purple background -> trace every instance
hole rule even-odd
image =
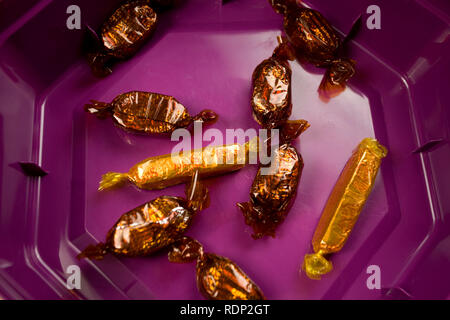
[[[4,1],[0,5],[0,101],[0,297],[12,299],[84,298],[93,299],[202,299],[195,286],[195,264],[169,264],[164,252],[149,258],[126,259],[109,256],[100,262],[76,261],[75,255],[88,244],[104,240],[107,231],[121,214],[160,195],[183,195],[185,186],[176,186],[160,191],[139,191],[132,187],[104,193],[96,191],[101,174],[107,171],[124,171],[146,157],[170,152],[175,143],[166,138],[133,136],[116,129],[110,120],[101,121],[83,112],[82,107],[89,99],[109,101],[122,92],[133,90],[153,91],[175,96],[194,114],[205,108],[216,110],[221,116],[214,129],[259,128],[252,118],[249,104],[251,74],[256,65],[271,54],[281,30],[281,16],[274,13],[266,0],[237,0],[224,5],[218,0],[189,0],[185,6],[164,15],[155,35],[132,60],[116,64],[111,76],[102,80],[95,79],[80,54],[82,32],[66,29],[66,7],[77,3],[81,8],[83,22],[97,29],[119,1],[98,0],[94,7],[91,1]],[[323,70],[305,70],[293,61],[293,119],[306,118],[312,125],[295,143],[304,158],[305,166],[295,204],[275,239],[253,240],[235,203],[246,200],[257,167],[250,166],[232,174],[206,180],[213,201],[209,208],[199,213],[187,234],[200,240],[207,250],[236,261],[261,288],[269,299],[317,299],[450,298],[450,224],[450,147],[449,142],[450,114],[445,90],[449,89],[449,3],[443,0],[351,1],[316,0],[305,2],[323,13],[338,30],[346,33],[360,13],[367,20],[366,8],[374,3],[381,7],[381,30],[363,29],[350,47],[351,55],[357,62],[357,75],[350,81],[352,87],[326,105],[317,98],[317,90]],[[299,271],[305,253],[311,252],[310,240],[328,195],[351,152],[360,140],[373,135],[389,149],[374,189],[349,240],[343,250],[331,258],[335,269],[320,281],[310,280]],[[27,178],[14,166],[18,161],[32,161],[41,165],[50,174],[42,179]],[[66,290],[66,267],[79,264],[82,271],[82,290]],[[369,290],[366,285],[368,265],[380,265],[382,290]],[[427,152],[413,153],[424,145]]]

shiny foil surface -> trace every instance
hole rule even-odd
[[[206,299],[215,300],[264,300],[265,298],[261,290],[238,265],[226,258],[215,254],[208,253],[204,253],[202,245],[197,241],[189,237],[184,237],[173,244],[169,253],[169,261],[177,263],[184,263],[197,260],[196,270],[197,280],[197,286],[199,290]]]
[[[287,43],[281,43],[278,48],[274,51],[273,55],[259,64],[255,69],[252,76],[253,87],[253,91],[251,103],[253,112],[254,119],[264,128],[270,129],[277,127],[289,118],[292,110],[291,83],[292,72],[288,62],[291,57],[286,52]]]
[[[265,236],[270,236],[275,237],[275,233],[278,226],[284,221],[295,198],[302,171],[304,164],[301,156],[296,149],[296,148],[289,143],[296,138],[310,126],[306,120],[287,120],[281,128],[281,139],[283,143],[272,150],[272,156],[271,163],[266,167],[260,166],[252,185],[250,192],[250,201],[237,204],[244,216],[246,224],[252,227],[254,232],[251,236],[255,239],[259,239]]]
[[[101,118],[112,116],[113,120],[117,126],[129,132],[147,134],[162,134],[171,133],[178,128],[184,128],[188,126],[195,120],[211,123],[217,120],[217,116],[213,111],[207,110],[202,111],[198,116],[192,118],[184,106],[173,97],[157,93],[137,91],[132,91],[117,96],[110,104],[91,100],[91,104],[86,104],[84,108],[86,112],[92,113]]]
[[[197,263],[197,285],[200,291],[205,298],[213,300],[265,300],[264,296],[261,290],[244,272],[240,267],[230,260],[224,257],[213,254],[206,253]]]
[[[119,255],[131,256],[148,255],[172,243],[176,237],[184,232],[191,223],[194,214],[186,208],[186,204],[184,200],[180,198],[164,196],[156,199],[134,209],[123,215],[108,233],[106,244],[110,252]]]
[[[261,238],[265,235],[274,237],[276,228],[285,218],[288,212],[289,206],[295,196],[303,167],[303,161],[296,148],[288,144],[284,144],[275,150],[274,157],[278,163],[278,167],[269,174],[261,174],[261,168],[259,169],[251,187],[250,194],[250,202],[238,204],[244,215],[246,224],[252,227],[254,231],[252,237],[256,239]]]
[[[184,151],[153,157],[146,159],[132,167],[128,173],[119,173],[109,172],[104,175],[100,183],[99,190],[103,190],[122,186],[125,182],[130,182],[142,189],[161,189],[188,181],[197,170],[201,178],[218,175],[241,169],[248,163],[251,157],[250,155],[258,152],[258,138],[256,137],[245,144],[237,144],[207,147],[190,151]]]
[[[290,44],[294,49],[297,60],[303,63],[307,62],[319,67],[328,69],[318,90],[320,98],[325,102],[341,93],[346,88],[346,82],[355,74],[355,61],[342,56],[342,50],[343,42],[337,32],[323,16],[320,12],[306,7],[298,6],[295,0],[269,0],[274,10],[284,16],[283,23],[285,32]],[[352,28],[351,34],[356,33],[356,28]]]
[[[146,203],[122,215],[115,224],[109,231],[106,237],[106,242],[95,245],[88,246],[84,251],[79,254],[78,258],[84,258],[101,259],[105,254],[110,253],[119,256],[147,256],[173,243],[178,240],[191,224],[193,218],[196,212],[209,206],[209,198],[208,191],[199,180],[197,175],[195,175],[186,189],[186,200],[180,197],[162,196]]]
[[[323,16],[318,11],[304,7],[296,6],[295,9],[288,10],[284,18],[284,27],[287,37],[294,48],[300,60],[309,62],[319,67],[325,67],[329,65],[336,56],[337,51],[341,44],[341,40],[337,32]]]
[[[382,160],[387,154],[387,149],[372,138],[366,138],[359,144],[346,164],[337,181],[330,195],[324,208],[320,219],[313,236],[312,243],[315,254],[305,256],[304,268],[307,275],[311,278],[319,278],[323,274],[331,271],[332,267],[331,263],[322,256],[340,251],[347,240],[372,190]]]
[[[110,55],[121,59],[126,58],[134,54],[148,37],[152,34],[156,27],[157,21],[157,13],[147,4],[150,2],[138,0],[122,4],[103,25],[101,29],[101,36],[104,47]]]

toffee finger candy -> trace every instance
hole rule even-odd
[[[313,9],[299,6],[296,0],[269,0],[274,10],[284,16],[284,29],[288,39],[295,51],[299,61],[306,61],[318,67],[327,69],[323,79],[318,90],[322,100],[326,101],[342,92],[346,86],[346,82],[355,74],[355,61],[342,56],[342,50],[343,42],[338,33],[324,17],[321,13]],[[353,35],[359,26],[360,19],[354,25],[349,35]]]
[[[157,93],[137,91],[131,91],[118,96],[110,103],[99,102],[94,100],[84,106],[85,111],[95,115],[99,118],[105,118],[111,116],[115,124],[119,127],[129,132],[145,134],[168,134],[179,128],[184,128],[189,126],[195,121],[201,121],[205,123],[214,123],[217,119],[217,114],[210,110],[203,110],[196,116],[192,117],[184,106],[173,97]]]
[[[140,206],[122,215],[115,224],[109,231],[106,238],[106,242],[88,246],[87,248],[78,255],[78,259],[84,258],[97,259],[102,259],[108,252],[117,256],[147,256],[173,243],[189,228],[196,213],[197,212],[209,206],[209,196],[208,191],[205,186],[201,183],[197,174],[195,174],[190,182],[186,187],[186,198],[167,196],[159,197]]]
[[[289,118],[292,110],[291,83],[292,72],[288,62],[288,60],[296,59],[285,39],[278,37],[279,45],[274,51],[271,57],[261,62],[255,69],[252,76],[253,91],[251,104],[254,118],[263,128],[271,129],[277,127]]]
[[[135,165],[126,173],[109,172],[103,175],[99,187],[99,191],[123,186],[127,182],[131,183],[141,189],[161,189],[188,181],[193,174],[198,171],[201,178],[219,175],[238,170],[247,165],[252,158],[258,151],[258,137],[256,137],[244,144],[236,144],[216,146],[210,146],[190,151],[185,151],[152,157],[144,160]]]
[[[206,299],[215,300],[265,300],[264,294],[261,290],[238,265],[227,258],[211,253],[204,253],[202,245],[197,241],[189,237],[184,236],[172,245],[169,252],[169,261],[176,263],[185,263],[197,261],[196,268],[197,287],[201,293]]]
[[[316,229],[312,241],[313,249],[315,253],[305,255],[303,269],[309,278],[314,279],[320,279],[321,276],[332,270],[332,263],[325,258],[324,256],[340,251],[347,240],[372,190],[382,160],[387,154],[387,149],[376,140],[371,138],[366,138],[359,144],[346,164],[335,185],[327,201]]]
[[[304,120],[298,120],[296,121],[287,121],[281,131],[281,135],[283,143],[276,148],[272,157],[271,166],[267,172],[262,171],[264,168],[260,167],[254,180],[250,192],[250,201],[237,204],[244,216],[246,224],[252,227],[254,232],[251,237],[257,239],[267,236],[275,237],[276,228],[284,221],[294,200],[304,164],[303,159],[294,146],[290,145],[290,141],[294,139],[309,127],[309,123]]]

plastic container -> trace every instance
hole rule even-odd
[[[156,34],[133,59],[116,65],[111,76],[102,80],[94,78],[80,53],[83,30],[68,30],[66,9],[73,1],[32,0],[19,2],[5,0],[0,3],[0,138],[1,211],[0,216],[0,296],[9,299],[78,299],[202,299],[196,288],[194,264],[169,264],[164,252],[150,258],[122,259],[110,256],[99,262],[77,261],[75,255],[88,244],[104,240],[107,231],[122,213],[160,195],[183,195],[184,186],[171,187],[161,191],[138,191],[131,187],[104,193],[96,191],[101,174],[110,170],[123,171],[145,157],[169,152],[176,143],[165,138],[141,137],[123,133],[108,121],[101,121],[83,112],[83,105],[90,99],[109,101],[118,94],[130,90],[145,90],[174,95],[195,113],[205,108],[216,109],[222,118],[213,126],[223,131],[228,128],[259,128],[251,116],[249,101],[251,73],[256,65],[270,55],[282,30],[281,17],[273,12],[266,0],[238,0],[222,4],[220,0],[189,0],[183,8],[164,14]],[[198,215],[188,233],[202,242],[207,250],[230,258],[239,264],[261,288],[269,299],[327,299],[450,298],[450,168],[450,113],[447,102],[449,83],[449,2],[443,0],[311,1],[306,4],[321,11],[338,30],[345,34],[360,13],[365,26],[367,6],[375,4],[381,8],[381,30],[370,30],[365,27],[351,44],[351,55],[357,62],[357,73],[344,93],[327,104],[320,102],[316,92],[323,70],[305,70],[293,61],[293,118],[306,118],[312,125],[296,144],[304,159],[305,165],[295,204],[275,239],[253,240],[235,203],[246,200],[257,167],[250,166],[238,172],[208,180],[213,204]],[[325,202],[345,162],[358,142],[366,136],[374,136],[389,149],[373,192],[348,242],[341,252],[333,256],[334,271],[320,281],[314,281],[299,273],[304,254],[311,251],[310,241]],[[120,1],[107,0],[89,1],[79,0],[83,23],[97,29]],[[16,168],[19,161],[35,162],[50,173],[42,178],[27,178]],[[67,290],[67,267],[79,264],[82,277],[80,290]],[[381,271],[381,289],[370,290],[366,284],[369,265],[378,265]]]

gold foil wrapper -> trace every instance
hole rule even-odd
[[[99,188],[99,191],[122,186],[129,181],[139,188],[148,190],[157,189],[162,189],[174,185],[187,182],[197,170],[201,178],[219,175],[238,170],[248,164],[253,155],[256,155],[258,151],[258,136],[244,144],[236,144],[217,146],[209,146],[204,148],[152,157],[144,160],[132,167],[128,173],[123,173],[109,172],[103,175]]]
[[[387,155],[387,149],[376,140],[371,138],[365,138],[354,151],[353,154],[346,164],[331,193],[328,199],[314,234],[312,241],[313,248],[315,253],[305,255],[303,267],[308,277],[315,279],[320,279],[321,275],[328,273],[332,270],[332,264],[322,256],[337,252],[341,250],[354,226],[372,189],[381,163],[381,159]]]

